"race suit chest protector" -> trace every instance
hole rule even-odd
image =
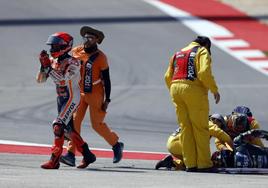
[[[173,75],[172,80],[189,80],[193,81],[197,77],[196,73],[195,64],[195,59],[197,51],[199,47],[200,46],[196,46],[186,51],[180,51],[175,54],[173,63],[174,71]]]
[[[49,75],[56,85],[57,97],[57,103],[58,115],[56,121],[59,121],[65,125],[68,125],[71,121],[72,117],[72,113],[74,112],[78,105],[80,100],[80,90],[79,86],[80,74],[80,65],[79,61],[75,59],[70,56],[68,56],[63,59],[59,60],[59,59],[53,61],[51,65],[52,69],[49,73]]]
[[[67,99],[68,101],[69,95],[69,91],[65,81],[61,81],[57,83],[56,84],[56,91],[58,95],[58,97]],[[52,67],[54,71],[55,71],[60,75],[66,74],[65,73],[66,71],[69,66],[69,63],[67,59],[61,62],[55,61],[52,63]]]
[[[92,87],[93,83],[92,78],[92,69],[93,63],[98,56],[100,54],[97,52],[93,54],[89,57],[89,58],[85,65],[85,71],[84,84],[83,82],[84,86],[84,92],[87,93],[91,93],[92,91]]]

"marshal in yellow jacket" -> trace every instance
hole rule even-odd
[[[208,123],[209,108],[208,93],[209,89],[213,93],[217,104],[220,98],[217,86],[211,71],[211,57],[209,52],[209,48],[205,45],[203,46],[199,43],[194,41],[184,48],[176,53],[170,60],[168,68],[165,74],[165,81],[170,93],[171,98],[176,110],[178,124],[181,129],[181,134],[180,138],[183,152],[183,160],[187,169],[195,168],[202,169],[209,168],[213,165],[210,159],[210,137]]]

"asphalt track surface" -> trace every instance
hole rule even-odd
[[[44,85],[37,85],[35,81],[36,72],[39,68],[38,55],[42,49],[47,49],[45,42],[49,34],[59,31],[65,31],[74,36],[76,45],[80,43],[79,29],[83,25],[89,25],[104,31],[106,37],[101,47],[107,53],[110,63],[112,86],[112,101],[109,107],[106,121],[120,136],[120,140],[124,142],[126,150],[161,152],[167,152],[165,146],[167,137],[176,127],[175,113],[164,84],[163,76],[167,66],[169,57],[177,50],[184,46],[196,36],[194,32],[156,8],[142,1],[130,0],[106,0],[90,1],[80,0],[69,2],[58,0],[36,1],[32,0],[14,1],[0,0],[0,50],[1,58],[0,81],[0,139],[46,144],[51,144],[53,138],[50,124],[55,117],[56,111],[55,90],[54,85],[50,82]],[[48,171],[39,168],[40,163],[48,159],[46,155],[25,155],[0,153],[0,187],[137,187],[169,187],[173,186],[188,187],[267,187],[268,182],[267,176],[259,175],[241,175],[207,174],[152,170],[156,161],[150,160],[132,160],[126,159],[118,164],[112,164],[111,159],[100,158],[86,170],[80,170],[62,165],[59,170]],[[268,77],[241,63],[225,52],[213,46],[212,51],[214,60],[213,69],[222,96],[220,104],[216,105],[210,94],[210,111],[228,114],[235,105],[243,104],[249,106],[264,129],[268,129],[267,113]],[[91,147],[110,149],[109,145],[88,126],[88,117],[83,124],[82,135]]]

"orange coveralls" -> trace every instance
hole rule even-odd
[[[76,46],[72,51],[74,57],[82,61],[81,71],[80,92],[81,96],[81,100],[77,110],[74,115],[74,126],[75,130],[79,133],[81,132],[81,126],[87,109],[89,108],[90,119],[93,129],[101,136],[112,146],[116,144],[119,138],[117,134],[110,129],[104,121],[103,123],[106,113],[101,109],[104,99],[104,86],[101,80],[101,71],[106,69],[109,67],[107,61],[106,55],[102,51],[98,50],[99,55],[94,61],[92,65],[92,82],[93,84],[91,93],[84,93],[84,88],[85,66],[88,59],[92,54],[85,53],[83,47],[84,46]],[[75,147],[71,140],[68,147],[68,151],[75,153]]]

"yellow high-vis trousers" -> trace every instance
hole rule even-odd
[[[208,96],[208,92],[202,87],[196,85],[192,85],[188,83],[176,82],[172,84],[170,90],[170,94],[175,107],[176,108],[177,120],[181,129],[181,135],[182,153],[184,165],[188,168],[198,167],[199,169],[212,167],[212,162],[210,159],[210,139],[208,123],[209,105]]]

